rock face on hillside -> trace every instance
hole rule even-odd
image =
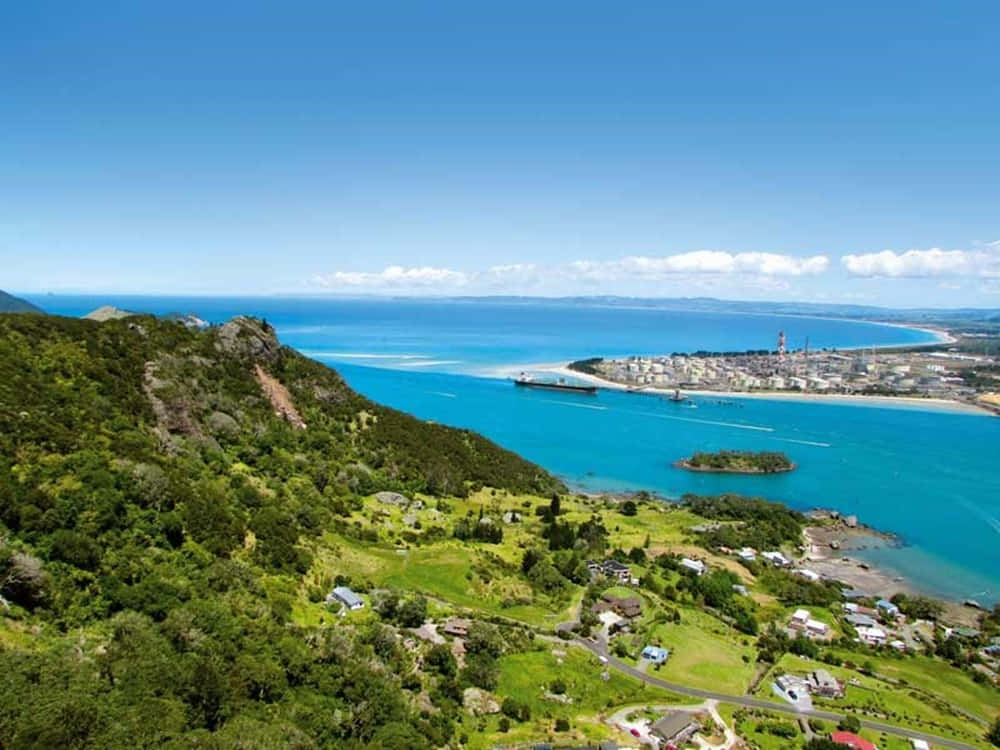
[[[218,329],[216,347],[219,351],[248,363],[265,363],[274,362],[278,357],[281,347],[273,328],[265,322],[245,316],[238,316],[224,324]]]

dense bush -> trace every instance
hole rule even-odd
[[[360,538],[372,532],[341,521],[362,495],[379,490],[465,495],[471,487],[490,485],[514,492],[554,493],[563,487],[542,470],[471,432],[430,424],[378,405],[352,392],[334,371],[279,345],[266,323],[249,320],[203,331],[145,316],[103,323],[47,316],[1,315],[0,320],[0,590],[14,619],[25,619],[41,633],[44,647],[21,650],[15,642],[0,650],[0,747],[311,747],[438,747],[449,743],[460,694],[453,657],[437,649],[428,657],[437,682],[429,687],[440,713],[418,716],[404,690],[422,689],[393,628],[422,623],[428,603],[419,597],[385,604],[388,625],[321,627],[297,625],[291,615],[303,572],[311,566],[313,539],[329,527]],[[465,674],[468,682],[495,684],[497,649],[488,632],[477,636]],[[255,375],[256,366],[283,386],[306,428],[300,429],[275,411]],[[320,601],[329,588],[311,585],[309,600]]]

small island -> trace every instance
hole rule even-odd
[[[696,452],[691,457],[679,460],[674,465],[679,468],[699,472],[754,474],[768,474],[789,472],[797,467],[783,452],[764,451],[760,452],[722,450],[717,452]]]

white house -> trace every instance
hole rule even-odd
[[[808,569],[797,569],[792,571],[797,575],[811,582],[818,582],[820,579],[820,575],[813,571]]]
[[[808,610],[802,609],[798,609],[792,614],[791,623],[791,627],[804,628],[811,618],[811,614]]]
[[[687,558],[683,558],[680,562],[681,567],[694,572],[700,576],[705,572],[706,567],[703,561]]]
[[[878,627],[869,627],[861,626],[856,628],[860,640],[869,645],[883,645],[887,638],[885,631]]]
[[[829,626],[822,622],[814,619],[809,619],[806,624],[807,634],[812,637],[826,637],[829,632]]]
[[[768,551],[761,553],[761,556],[776,566],[785,567],[790,565],[792,563],[779,551]]]

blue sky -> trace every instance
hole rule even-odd
[[[17,291],[97,291],[175,293],[613,294],[819,300],[888,305],[1000,305],[1000,7],[996,2],[780,3],[434,3],[57,3],[41,1],[8,6],[0,29],[0,287]]]

